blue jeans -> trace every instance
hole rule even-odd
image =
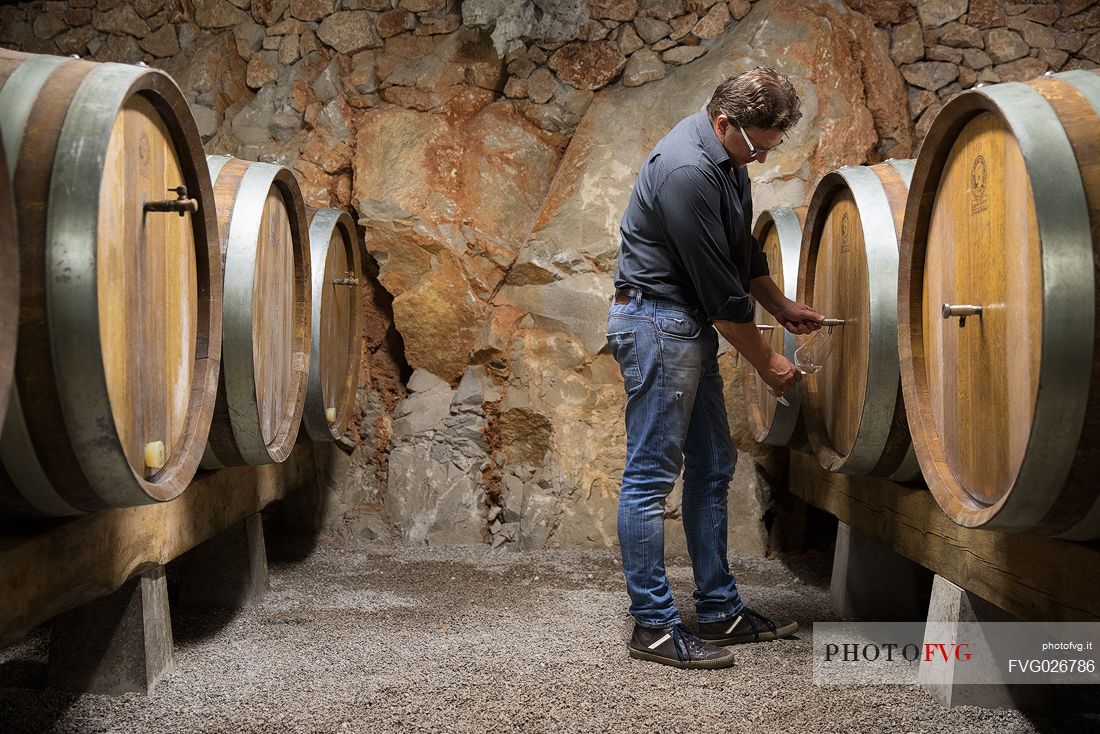
[[[736,450],[731,441],[717,360],[717,333],[700,312],[674,302],[635,297],[628,303],[610,305],[607,341],[622,373],[627,396],[626,415],[627,453],[618,508],[618,531],[624,573],[631,602],[630,613],[643,627],[664,627],[681,622],[667,578],[664,561],[664,516],[666,499],[684,467],[682,516],[696,585],[694,596],[699,623],[714,622],[734,617],[744,607],[727,561],[727,492],[736,462]]]

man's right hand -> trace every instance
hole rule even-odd
[[[758,371],[761,377],[771,388],[774,394],[778,397],[802,380],[802,375],[791,361],[786,358],[782,353],[773,351],[763,369]]]
[[[757,371],[760,376],[776,395],[780,396],[801,380],[802,376],[793,363],[780,352],[774,351],[762,336],[753,322],[741,323],[719,320],[714,323],[720,334],[728,340],[733,346]]]

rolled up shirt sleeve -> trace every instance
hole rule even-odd
[[[721,194],[713,172],[689,165],[679,167],[670,172],[660,187],[654,202],[664,224],[668,243],[681,262],[700,300],[704,311],[710,320],[724,320],[742,323],[754,320],[754,306],[743,284],[741,272],[731,256],[728,238],[721,219]],[[750,275],[760,267],[756,256],[758,252],[766,275],[767,261],[759,247],[755,246],[745,265],[750,265]]]
[[[766,254],[761,249],[755,237],[751,238],[751,256],[749,278],[750,281],[756,278],[770,275],[769,265]]]
[[[767,258],[755,236],[750,235],[750,259],[749,282],[759,277],[770,275],[769,264]],[[739,173],[743,178],[741,204],[745,222],[750,224],[753,220],[753,204],[751,194],[751,183],[746,174]]]

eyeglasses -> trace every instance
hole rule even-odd
[[[749,155],[750,159],[756,159],[760,156],[774,150],[782,145],[783,138],[781,138],[780,142],[771,147],[759,148],[755,146],[742,126],[737,126],[742,135],[749,149]]]

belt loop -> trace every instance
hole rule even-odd
[[[643,296],[642,290],[639,288],[635,288],[633,296],[634,304],[636,307],[640,306]]]

